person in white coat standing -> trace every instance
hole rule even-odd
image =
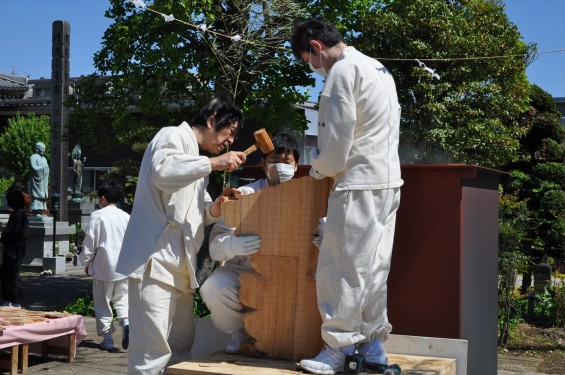
[[[333,374],[342,370],[346,355],[357,349],[369,362],[387,364],[388,359],[382,345],[392,328],[387,316],[387,279],[390,267],[397,209],[400,201],[400,187],[402,183],[398,150],[400,118],[400,109],[393,77],[381,63],[346,45],[336,27],[325,20],[311,19],[297,25],[293,31],[291,43],[294,56],[310,65],[311,70],[326,78],[320,97],[318,120],[318,148],[311,153],[311,175],[317,178],[332,177],[335,183],[328,199],[328,210],[321,243],[316,274],[318,305],[322,319],[321,335],[327,346],[314,358],[301,360],[301,367],[316,374]]]
[[[211,230],[209,251],[212,259],[221,262],[225,262],[221,267],[217,268],[203,284],[200,289],[201,296],[211,313],[211,319],[216,328],[230,334],[230,341],[224,351],[230,354],[239,354],[241,345],[249,338],[244,328],[243,316],[245,312],[245,308],[239,300],[240,282],[239,277],[242,271],[251,271],[251,264],[248,256],[257,252],[261,245],[260,239],[257,235],[237,236],[233,233],[236,228],[227,226],[223,220],[219,220]],[[266,179],[261,179],[236,189],[235,194],[245,195],[260,191],[270,186],[274,186],[292,179],[296,170],[299,158],[298,145],[295,139],[289,133],[280,132],[271,139],[275,150],[262,156],[261,165],[266,175]]]
[[[214,170],[231,172],[246,161],[243,152],[231,151],[220,154],[232,143],[243,125],[243,115],[239,108],[226,98],[215,98],[200,109],[191,124],[184,122],[178,126],[162,128],[149,144],[142,159],[133,208],[120,255],[117,271],[129,276],[130,345],[128,351],[128,374],[160,374],[169,365],[190,359],[190,353],[194,338],[194,323],[193,306],[194,290],[199,287],[196,277],[197,255],[204,238],[204,226],[216,222],[221,215],[221,203],[228,198],[221,196],[214,203],[206,191],[209,174]],[[221,155],[213,157],[199,155],[200,150]]]
[[[117,207],[116,203],[122,202],[124,197],[122,185],[112,180],[98,186],[97,193],[101,209],[93,212],[90,217],[86,230],[79,259],[85,267],[85,274],[93,276],[93,298],[96,321],[97,336],[104,336],[100,344],[101,349],[110,350],[114,349],[113,333],[115,332],[111,302],[115,308],[119,323],[123,329],[122,347],[127,350],[129,325],[128,314],[128,281],[125,275],[116,272],[116,267],[122,245],[122,241],[129,221],[129,214]]]

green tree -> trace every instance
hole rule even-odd
[[[553,156],[548,155],[549,150],[545,146],[549,146],[554,142],[558,144],[562,142],[565,136],[560,121],[561,114],[551,96],[537,85],[532,85],[530,93],[530,102],[533,104],[527,112],[522,116],[522,123],[527,127],[527,131],[525,135],[520,141],[523,152],[528,154],[530,161],[534,162],[538,159],[548,160],[546,159]],[[559,159],[560,155],[554,156]]]
[[[524,253],[528,255],[534,264],[538,262],[546,255],[561,260],[565,255],[565,131],[560,122],[560,114],[551,96],[536,85],[532,85],[530,91],[530,102],[529,109],[522,114],[521,121],[526,127],[526,131],[520,140],[520,159],[513,163],[509,163],[504,169],[512,173],[511,183],[505,187],[505,193],[516,196],[527,205],[529,219],[525,234],[521,243]],[[529,286],[532,270],[524,270],[524,283]]]
[[[441,0],[414,0],[392,1],[378,1],[369,11],[358,11],[354,32],[350,34],[349,42],[363,52],[382,61],[395,78],[402,108],[401,139],[401,154],[404,161],[425,162],[445,161],[478,164],[485,166],[499,167],[517,158],[520,145],[519,140],[524,131],[519,122],[519,117],[527,108],[529,87],[525,74],[525,68],[536,48],[522,42],[517,28],[508,20],[501,0],[486,0],[449,1]],[[477,59],[484,56],[515,56],[502,58]],[[425,67],[433,69],[439,78],[433,76]]]
[[[0,135],[0,156],[2,160],[2,164],[14,175],[14,182],[22,183],[26,187],[29,180],[30,174],[30,167],[29,162],[30,156],[34,153],[35,145],[38,141],[44,143],[46,147],[45,156],[49,160],[50,132],[50,120],[48,116],[36,116],[33,112],[26,116],[22,116],[18,113],[15,117],[8,120],[8,125],[2,135]]]
[[[498,274],[499,278],[498,287],[498,310],[499,314],[498,321],[498,344],[503,346],[507,344],[511,327],[515,319],[516,303],[514,293],[518,272],[527,268],[529,259],[524,253],[522,245],[527,233],[529,214],[525,201],[521,200],[514,194],[501,194],[499,205],[499,251]]]
[[[142,150],[158,128],[190,120],[194,111],[213,95],[228,94],[245,111],[246,119],[255,121],[271,131],[283,125],[289,125],[301,131],[305,129],[306,121],[292,106],[305,101],[309,95],[296,87],[314,83],[302,66],[293,63],[291,53],[284,46],[289,37],[293,20],[305,14],[300,5],[290,0],[254,1],[198,1],[156,0],[149,5],[153,11],[136,9],[133,5],[122,0],[111,0],[106,16],[115,21],[104,33],[101,50],[95,54],[94,60],[98,73],[84,80],[78,88],[78,96],[67,103],[75,109],[70,121],[71,137],[82,143],[87,143],[101,150],[107,150],[118,144],[130,145],[135,150]],[[177,21],[168,22],[156,11],[166,15],[172,14]],[[200,30],[198,25],[206,25],[207,31]]]

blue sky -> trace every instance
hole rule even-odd
[[[109,5],[108,1],[102,0],[0,0],[0,73],[11,73],[15,70],[17,74],[28,75],[33,79],[42,77],[51,78],[51,33],[53,20],[69,20],[71,27],[71,76],[73,77],[94,72],[93,61],[93,54],[100,49],[102,35],[111,22],[103,15]],[[538,44],[538,52],[565,50],[565,0],[505,0],[506,8],[510,21],[516,24],[525,42],[534,42]],[[565,52],[541,55],[527,70],[528,79],[555,97],[565,97]]]

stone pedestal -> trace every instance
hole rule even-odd
[[[90,214],[96,210],[95,203],[90,201],[91,200],[86,201],[83,196],[83,200],[79,202],[72,201],[72,200],[68,202],[68,221],[70,225],[79,223],[84,231],[87,225],[89,220]]]
[[[43,270],[43,271],[50,270],[52,274],[52,275],[61,274],[65,272],[66,266],[66,260],[64,256],[56,256],[54,257],[46,257],[42,259],[43,265],[42,264]]]

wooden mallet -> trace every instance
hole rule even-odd
[[[254,132],[254,136],[256,143],[244,151],[243,152],[245,156],[246,156],[255,151],[259,149],[264,153],[262,154],[268,154],[274,150],[274,146],[268,134],[265,129],[261,129]]]
[[[256,143],[243,151],[244,155],[247,156],[251,153],[259,149],[266,155],[274,150],[274,146],[268,134],[265,129],[261,129],[254,132],[254,136]],[[224,188],[222,195],[230,197],[235,197],[235,188]]]

